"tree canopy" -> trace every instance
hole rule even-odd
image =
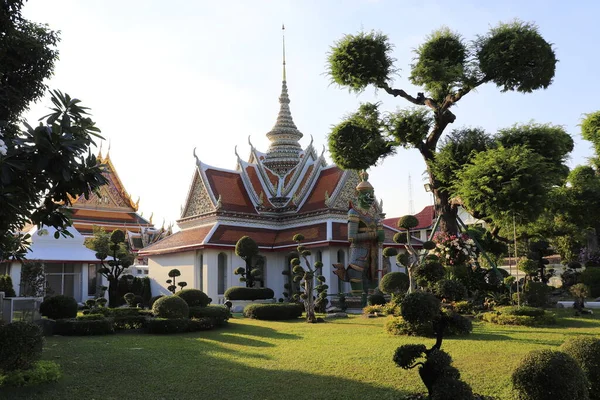
[[[333,45],[328,56],[328,73],[333,82],[354,92],[361,92],[371,85],[395,97],[401,97],[416,107],[381,115],[376,104],[363,104],[357,113],[348,116],[332,129],[329,139],[330,149],[334,162],[344,169],[365,169],[376,164],[380,159],[393,153],[395,147],[417,148],[427,164],[431,188],[435,196],[437,213],[442,215],[440,229],[454,233],[458,230],[455,207],[451,201],[449,187],[453,179],[452,172],[444,174],[445,168],[438,166],[438,143],[448,125],[455,122],[456,116],[450,109],[472,90],[486,83],[493,83],[502,91],[516,91],[525,93],[548,87],[552,82],[557,61],[551,44],[542,37],[534,24],[518,21],[506,24],[500,24],[470,43],[466,41],[457,33],[445,28],[434,31],[415,51],[416,58],[410,67],[410,82],[425,89],[414,96],[401,89],[391,88],[392,79],[397,70],[392,54],[393,46],[386,35],[379,32],[361,32],[355,35],[346,35]],[[463,136],[478,145],[468,149],[444,147],[452,157],[441,156],[439,162],[449,168],[460,159],[471,157],[471,151],[485,151],[489,141],[477,130],[458,130],[455,139]],[[453,142],[452,136],[445,144]]]

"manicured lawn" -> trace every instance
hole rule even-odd
[[[348,319],[313,325],[302,322],[265,322],[236,318],[232,320],[227,328],[214,331],[165,336],[137,334],[123,334],[94,337],[52,337],[47,340],[43,358],[61,363],[64,375],[59,383],[30,388],[0,390],[0,399],[110,400],[211,399],[402,399],[406,393],[426,391],[415,370],[405,371],[395,366],[391,357],[398,346],[405,343],[424,343],[430,347],[432,339],[397,337],[387,335],[382,329],[386,318],[372,319],[352,317]],[[465,338],[444,340],[443,349],[452,355],[465,380],[479,393],[506,399],[510,397],[510,374],[523,355],[532,350],[558,346],[568,337],[575,334],[600,335],[600,316],[570,317],[572,311],[566,310],[560,314],[567,316],[558,326],[541,328],[505,327],[476,323],[473,334]]]

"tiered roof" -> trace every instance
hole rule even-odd
[[[92,236],[94,226],[99,226],[110,232],[116,229],[120,229],[134,233],[139,233],[145,228],[154,228],[152,223],[137,213],[139,201],[134,202],[125,189],[107,152],[104,158],[100,152],[98,158],[100,163],[106,167],[103,174],[109,182],[100,188],[98,193],[94,193],[88,198],[80,196],[72,200],[72,205],[68,208],[72,213],[73,226],[84,236]]]

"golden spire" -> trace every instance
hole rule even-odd
[[[283,53],[283,80],[285,83],[286,79],[286,70],[285,51],[285,27],[283,23],[282,25],[282,35]]]

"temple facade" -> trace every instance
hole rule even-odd
[[[266,134],[271,143],[266,152],[261,152],[250,143],[250,156],[244,161],[235,150],[237,161],[234,169],[226,169],[205,164],[194,154],[195,162],[193,175],[186,200],[178,224],[180,231],[140,251],[140,255],[148,258],[149,275],[153,280],[153,294],[166,293],[168,272],[175,268],[182,272],[178,280],[187,282],[189,288],[200,288],[213,299],[213,303],[221,302],[228,287],[244,285],[233,272],[236,268],[244,265],[244,261],[235,255],[235,244],[242,236],[248,236],[255,240],[265,261],[259,285],[273,289],[277,297],[283,297],[287,277],[282,274],[295,254],[296,243],[291,238],[298,233],[305,237],[303,244],[312,250],[311,263],[318,260],[324,262],[323,272],[329,286],[329,293],[349,292],[349,284],[340,280],[333,272],[333,263],[347,263],[349,246],[347,226],[349,203],[355,200],[359,177],[355,171],[344,171],[334,165],[328,165],[324,156],[324,148],[319,154],[313,145],[312,139],[306,148],[301,148],[300,141],[304,136],[294,123],[290,109],[284,62],[284,75],[279,99],[280,109],[274,127]],[[385,226],[386,238],[384,246],[399,246],[391,241],[397,229]],[[380,274],[397,268],[394,261],[382,260]],[[376,201],[371,212],[383,218],[382,202]]]

